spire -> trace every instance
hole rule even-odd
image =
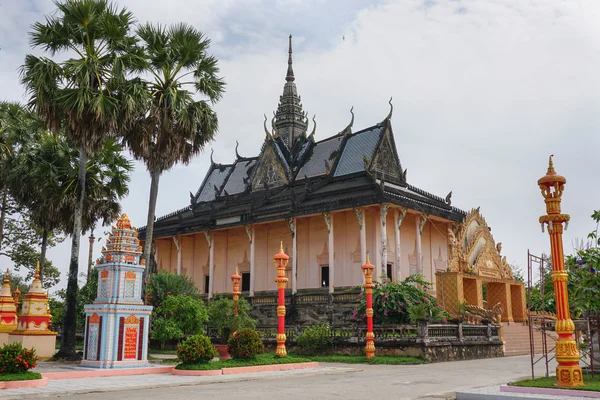
[[[289,37],[288,66],[286,78],[287,83],[288,82],[292,82],[295,80],[292,65],[292,36],[290,33]]]

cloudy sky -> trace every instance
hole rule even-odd
[[[345,0],[209,0],[191,2],[182,0],[122,0],[117,3],[129,8],[141,22],[175,23],[183,21],[194,25],[212,39],[211,51],[218,59],[228,90],[216,107],[220,122],[220,132],[213,145],[216,162],[232,162],[236,139],[240,142],[240,154],[250,156],[258,154],[264,135],[262,127],[263,115],[275,109],[285,81],[288,34],[294,35],[294,72],[305,110],[317,116],[317,140],[337,133],[348,124],[350,106],[355,106],[355,131],[381,121],[388,112],[388,99],[393,95],[394,111],[392,122],[399,155],[410,183],[444,197],[452,189],[452,204],[467,210],[479,206],[510,262],[527,268],[527,249],[538,254],[549,250],[547,233],[542,235],[537,219],[546,209],[535,181],[545,173],[549,154],[555,154],[555,169],[568,179],[562,207],[572,220],[565,237],[565,251],[571,252],[575,238],[583,238],[595,227],[589,215],[600,206],[600,190],[597,153],[600,148],[600,2],[593,0],[406,0],[375,1]],[[4,0],[0,5],[0,99],[24,102],[24,89],[19,85],[17,70],[29,50],[27,34],[31,24],[54,9],[50,0]],[[186,166],[179,166],[162,176],[156,215],[164,215],[189,204],[189,191],[196,192],[210,163],[208,151]],[[145,225],[149,180],[144,165],[136,164],[129,197],[122,204],[136,226]],[[66,276],[70,245],[70,240],[51,250],[49,255]],[[86,239],[81,250],[80,265],[84,270],[88,251]],[[94,248],[97,256],[101,243]]]

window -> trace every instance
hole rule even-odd
[[[243,273],[241,274],[242,278],[241,285],[241,290],[242,292],[246,292],[250,291],[250,273]]]
[[[209,290],[209,276],[207,275],[205,275],[204,289],[204,293],[207,294]]]
[[[393,270],[392,264],[387,264],[386,273],[387,277],[389,280],[393,280],[392,270]]]
[[[321,269],[321,287],[329,287],[329,266],[322,266]]]

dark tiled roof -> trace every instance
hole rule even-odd
[[[335,171],[334,177],[342,176],[364,171],[364,157],[370,160],[372,158],[373,152],[378,143],[384,127],[379,126],[375,126],[367,130],[357,133],[350,137],[347,141],[340,159]]]
[[[343,136],[338,136],[333,138],[315,144],[313,148],[311,156],[298,173],[297,178],[299,180],[305,177],[312,177],[326,174],[326,161],[331,167],[336,157],[343,139]]]
[[[231,165],[226,165],[220,166],[218,165],[213,168],[200,191],[196,202],[202,202],[211,201],[216,198],[215,187],[220,188],[227,177],[231,171],[232,167]]]
[[[246,189],[246,184],[243,179],[248,179],[250,175],[251,169],[256,163],[256,159],[251,159],[249,160],[241,160],[236,162],[234,168],[227,181],[224,187],[222,195],[225,191],[229,194],[236,194],[244,192]]]

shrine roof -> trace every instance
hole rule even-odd
[[[234,165],[233,170],[227,179],[227,180],[223,189],[222,194],[226,192],[231,195],[240,193],[246,190],[247,182],[250,176],[252,168],[257,163],[257,158],[253,158],[249,159],[245,159],[236,161]]]
[[[215,199],[221,188],[225,180],[229,175],[232,169],[232,165],[212,164],[205,180],[197,192],[195,202],[202,202],[211,201]]]
[[[326,139],[315,144],[312,149],[312,153],[306,162],[299,171],[297,177],[298,180],[307,177],[309,178],[326,174],[328,165],[332,166],[337,157],[341,144],[343,144],[343,136],[334,136],[334,137]]]
[[[335,171],[334,176],[336,177],[364,171],[365,169],[365,159],[370,160],[384,130],[382,126],[377,125],[354,134],[348,138],[340,159]]]

